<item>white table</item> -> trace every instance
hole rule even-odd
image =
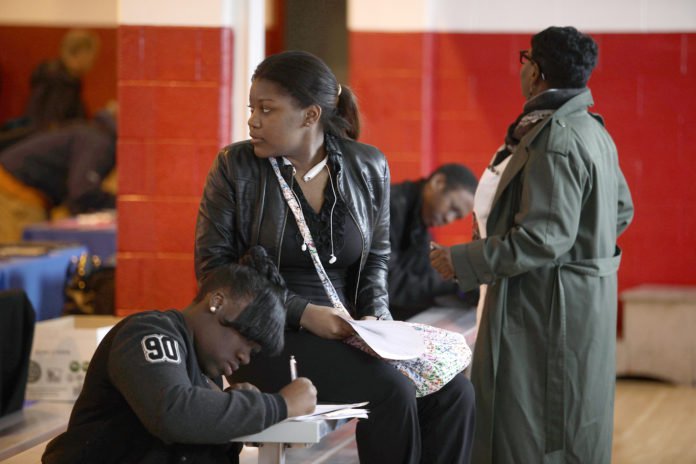
[[[304,422],[292,421],[283,421],[255,434],[239,437],[231,440],[235,442],[242,442],[251,446],[259,447],[258,464],[285,464],[285,450],[289,447],[308,446],[318,443],[324,436],[348,422],[348,420],[317,420]]]
[[[24,464],[32,462],[38,462],[48,441],[66,430],[73,404],[72,402],[39,402],[27,406],[22,410],[0,418],[0,462],[9,459],[8,464]],[[318,443],[324,436],[348,422],[348,420],[318,420],[307,422],[284,421],[256,434],[236,438],[232,441],[245,443],[259,448],[258,460],[259,464],[285,464],[285,449],[289,447],[309,446]]]

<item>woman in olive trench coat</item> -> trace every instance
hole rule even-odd
[[[472,378],[476,395],[476,429],[472,463],[572,463],[593,464],[610,463],[613,422],[617,288],[616,275],[621,255],[615,241],[632,219],[633,208],[629,190],[618,164],[617,151],[600,118],[586,111],[594,103],[589,89],[584,87],[596,60],[596,46],[592,40],[594,54],[584,79],[565,92],[571,97],[537,123],[517,141],[495,191],[486,225],[486,238],[446,249],[438,247],[431,254],[432,265],[446,277],[455,277],[463,291],[488,283],[472,368]],[[534,36],[531,50],[521,52],[521,82],[529,105],[543,93],[556,97],[564,92],[549,90],[563,86],[563,79],[555,79],[561,59],[553,55],[559,50],[571,53],[577,37],[593,40],[573,28],[550,28]]]

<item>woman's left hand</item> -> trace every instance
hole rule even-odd
[[[247,391],[260,392],[260,390],[254,385],[250,383],[244,382],[240,383],[236,383],[232,384],[224,391],[237,390],[242,390]]]
[[[352,327],[344,320],[345,312],[336,308],[316,305],[310,303],[304,311],[300,321],[301,326],[317,336],[327,339],[342,340],[352,335],[353,331]]]

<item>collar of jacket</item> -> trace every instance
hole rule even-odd
[[[343,170],[345,159],[339,141],[336,136],[330,133],[324,133],[324,146],[328,159],[328,164],[334,174],[334,180],[338,193],[347,206],[350,216],[355,222],[361,233],[362,241],[362,247],[360,267],[364,266],[368,251],[366,239],[367,226],[357,211],[353,201],[350,196],[354,187],[345,183],[349,181],[344,179]],[[267,175],[264,179],[260,195],[260,205],[266,205],[267,185],[276,185],[277,183],[269,163],[265,162]],[[288,185],[293,186],[293,168],[291,164],[282,163],[281,158],[278,157],[281,173]],[[257,211],[261,211],[254,223],[254,243],[259,243],[260,231],[260,225],[265,207],[263,206]],[[283,214],[288,215],[287,204],[278,190],[278,197],[281,201]],[[282,223],[286,224],[287,216],[282,216]]]
[[[387,172],[383,155],[373,159],[364,155],[369,151],[378,151],[372,146],[359,147],[359,143],[351,140],[338,138],[331,134],[325,134],[325,146],[331,167],[336,169],[335,181],[337,185],[337,192],[346,204],[348,211],[361,233],[362,248],[360,261],[356,265],[355,279],[351,277],[349,298],[351,306],[359,303],[358,292],[375,296],[371,302],[363,302],[378,308],[375,312],[370,308],[360,308],[366,313],[390,318],[386,301],[386,292],[381,291],[382,286],[386,287],[386,262],[382,273],[380,265],[366,266],[369,257],[377,261],[386,252],[381,248],[372,253],[372,239],[377,227],[382,227],[371,212],[375,197],[380,198],[387,194],[383,191],[374,192],[370,190],[366,173],[380,166],[380,172]],[[278,265],[280,258],[279,250],[282,246],[282,236],[286,222],[291,216],[269,162],[255,158],[252,147],[248,144],[244,146],[247,159],[260,168],[260,180],[255,198],[256,207],[250,209],[252,232],[251,244],[261,244],[268,249]],[[264,227],[264,217],[274,218]],[[352,149],[361,151],[353,156]],[[286,171],[281,168],[281,173],[286,177]],[[389,232],[387,224],[386,229],[387,238]],[[288,173],[292,178],[292,168]],[[385,235],[381,229],[379,235]]]
[[[343,154],[340,147],[337,142],[335,136],[329,133],[325,133],[324,138],[324,145],[326,153],[328,157],[328,164],[337,176],[341,172],[343,161]],[[293,174],[293,166],[288,162],[283,162],[281,157],[278,157],[282,175],[288,184]]]
[[[502,175],[492,203],[492,206],[496,204],[500,196],[510,182],[523,167],[526,163],[529,156],[528,147],[532,143],[545,127],[553,121],[561,120],[570,114],[579,111],[586,111],[588,107],[594,104],[590,89],[586,87],[585,91],[570,99],[550,116],[536,126],[520,140],[520,142],[512,155],[509,163]]]

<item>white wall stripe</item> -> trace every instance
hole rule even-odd
[[[231,27],[233,18],[229,13],[234,11],[233,4],[235,0],[118,0],[118,19],[120,24],[129,25],[174,26],[207,27]]]
[[[351,30],[394,32],[424,31],[429,29],[428,6],[430,0],[381,0],[377,1],[367,0],[348,0],[348,25]],[[465,2],[469,0],[461,0]]]
[[[248,117],[248,104],[252,73],[265,56],[265,2],[254,0],[238,1],[237,15],[240,24],[235,28],[234,47],[234,67],[235,73],[233,83],[232,114],[232,126],[231,131],[232,141],[247,140],[249,136],[247,121]]]
[[[494,32],[498,33],[521,32],[536,32],[551,25],[573,25],[587,32],[689,32],[696,31],[696,0],[528,0],[523,2],[505,0],[349,0],[348,7],[349,29],[357,31],[406,32]]]
[[[204,27],[232,27],[233,14],[238,8],[239,0],[141,0],[137,1],[121,0],[0,0],[0,24],[10,25],[65,26],[73,27],[80,26],[96,26],[115,27],[119,24],[130,25],[179,26]],[[268,10],[273,5],[272,0],[252,0],[250,7]],[[264,20],[267,26],[272,25],[273,17],[268,15]],[[252,5],[261,2],[261,6]]]
[[[535,32],[551,25],[572,25],[589,32],[696,32],[696,0],[529,0],[522,2],[511,0],[348,0],[349,29],[358,31],[413,32],[423,31],[444,32]],[[236,0],[12,0],[0,0],[0,24],[15,25],[86,26],[114,26],[118,24],[211,27],[228,27],[233,24],[229,13],[235,9],[231,6]]]
[[[117,27],[117,0],[0,0],[0,23],[7,25],[21,25],[85,27]]]

